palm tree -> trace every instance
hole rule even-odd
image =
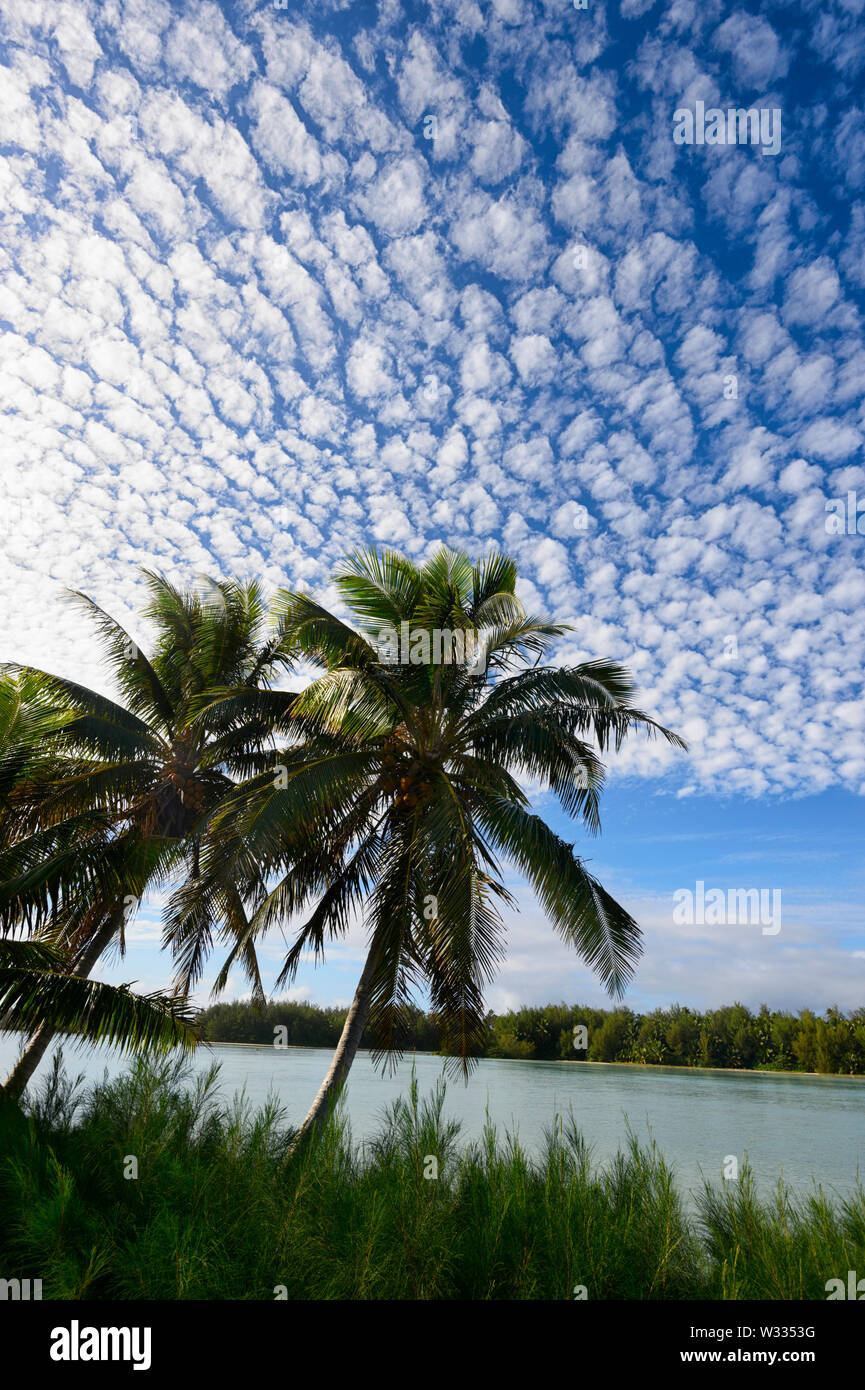
[[[267,688],[286,664],[287,646],[279,623],[268,616],[257,584],[209,581],[205,594],[179,591],[161,577],[145,572],[151,600],[144,611],[158,633],[154,653],[149,660],[121,625],[83,594],[71,595],[96,621],[123,704],[62,678],[26,667],[5,667],[5,751],[0,766],[0,930],[24,926],[33,933],[49,925],[73,975],[85,979],[108,946],[115,941],[123,952],[127,917],[148,889],[198,872],[198,856],[210,813],[236,781],[257,768],[256,755],[284,718],[294,696]],[[18,1061],[3,1090],[20,1096],[54,1033],[53,1021],[47,1016]],[[230,941],[246,932],[241,902],[232,897],[219,928]],[[239,954],[257,996],[263,994],[254,949],[249,943]],[[230,699],[242,694],[247,702],[242,718],[234,717]]]
[[[441,1025],[442,1048],[467,1071],[485,1033],[484,988],[502,955],[500,904],[513,902],[501,876],[504,859],[527,876],[554,927],[596,971],[611,994],[622,994],[640,952],[640,927],[589,872],[573,848],[532,811],[520,776],[554,792],[565,812],[597,834],[604,770],[599,755],[638,728],[682,748],[683,741],[634,707],[632,682],[625,668],[603,659],[562,668],[539,665],[565,627],[527,614],[516,594],[515,561],[498,553],[475,565],[462,552],[442,549],[420,568],[393,550],[353,554],[334,581],[354,624],[346,623],[306,594],[282,591],[277,600],[287,642],[322,670],[293,704],[296,737],[216,810],[199,877],[176,892],[168,907],[168,934],[186,940],[191,980],[198,970],[193,942],[208,935],[228,884],[247,905],[249,938],[315,903],[288,952],[277,986],[292,980],[304,952],[321,956],[326,940],[342,936],[362,911],[368,935],[366,961],[330,1068],[298,1137],[314,1130],[346,1079],[367,1022],[372,1030],[376,1060],[398,1055],[413,986],[426,983]],[[464,647],[477,645],[477,660],[447,660],[442,647],[456,631]],[[394,661],[394,636],[408,638],[410,660]]]

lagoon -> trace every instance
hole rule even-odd
[[[725,1157],[749,1158],[761,1196],[771,1195],[780,1175],[798,1193],[808,1193],[816,1180],[828,1196],[840,1201],[854,1189],[859,1171],[865,1179],[865,1079],[756,1072],[733,1072],[591,1063],[481,1059],[466,1085],[459,1079],[447,1079],[446,1114],[461,1121],[464,1139],[479,1138],[487,1115],[500,1131],[515,1132],[528,1152],[538,1152],[545,1129],[557,1115],[572,1116],[591,1146],[595,1162],[606,1163],[627,1140],[628,1126],[643,1143],[653,1137],[686,1195],[700,1188],[702,1176],[720,1182]],[[221,1097],[227,1102],[242,1089],[254,1107],[273,1095],[285,1106],[287,1122],[300,1123],[331,1062],[330,1049],[226,1044],[200,1046],[189,1063],[195,1073],[219,1062]],[[386,1105],[408,1090],[414,1066],[421,1095],[429,1094],[443,1073],[443,1059],[427,1053],[408,1054],[393,1075],[381,1076],[366,1053],[359,1053],[348,1082],[347,1109],[355,1142],[374,1136]],[[130,1063],[111,1049],[73,1046],[67,1041],[64,1048],[67,1071],[91,1081],[122,1072]],[[0,1038],[0,1070],[5,1075],[17,1054],[18,1040],[3,1034]],[[50,1069],[50,1051],[36,1072],[36,1088]]]

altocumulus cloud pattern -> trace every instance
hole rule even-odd
[[[862,0],[726,8],[719,3],[571,0],[432,3],[168,3],[152,0],[3,0],[0,84],[0,197],[4,213],[0,298],[3,441],[2,654],[99,681],[90,635],[57,605],[61,586],[83,587],[124,620],[137,608],[142,563],[180,578],[229,573],[326,591],[336,557],[365,541],[394,544],[417,558],[442,539],[476,551],[499,544],[519,557],[525,600],[575,625],[559,659],[609,655],[634,667],[644,705],[691,740],[691,762],[636,743],[619,765],[634,773],[667,771],[681,791],[865,790],[862,607],[865,497],[861,294],[865,280],[865,19]],[[675,110],[779,111],[781,148],[767,157],[759,143],[676,143]]]

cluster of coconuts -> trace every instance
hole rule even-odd
[[[385,773],[382,783],[383,790],[389,794],[394,793],[394,809],[413,809],[429,800],[433,790],[431,783],[426,778],[426,773],[422,764],[415,759],[408,761],[398,755],[396,751],[389,747],[385,753],[382,760]]]
[[[195,780],[190,780],[181,792],[184,807],[191,812],[197,814],[201,813],[205,807],[205,791],[203,786]]]
[[[205,789],[192,773],[186,773],[182,771],[174,771],[171,775],[171,781],[177,790],[185,810],[194,814],[200,813],[205,808]]]

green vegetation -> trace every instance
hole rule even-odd
[[[167,910],[168,929],[175,940],[196,937],[227,889],[249,909],[250,937],[295,913],[303,915],[276,986],[290,984],[304,955],[321,956],[328,941],[339,938],[362,915],[368,943],[365,962],[329,1071],[300,1132],[304,1136],[319,1123],[349,1072],[364,1028],[368,1023],[379,1058],[402,1051],[414,986],[428,988],[448,1056],[460,1059],[467,1072],[485,1031],[484,991],[504,954],[503,907],[515,904],[502,869],[507,861],[527,879],[553,929],[589,964],[611,995],[620,996],[642,951],[639,926],[531,805],[520,779],[529,778],[555,795],[565,813],[596,835],[605,771],[601,756],[640,732],[683,748],[682,740],[637,708],[629,671],[606,659],[558,668],[540,664],[568,628],[527,612],[517,594],[515,560],[497,552],[474,564],[464,552],[442,547],[420,567],[396,551],[363,550],[347,557],[332,580],[350,624],[306,594],[281,591],[277,603],[284,640],[315,669],[315,677],[290,705],[295,742],[275,753],[268,768],[231,793],[213,817],[198,876],[189,879]],[[262,887],[262,865],[274,881]]]
[[[73,1034],[93,1042],[106,1042],[120,1049],[167,1053],[178,1047],[192,1052],[198,1039],[192,1025],[196,1012],[184,1000],[157,992],[147,995],[133,994],[128,987],[93,981],[70,972],[68,954],[46,940],[20,940],[0,937],[0,1016],[5,1030],[24,1032],[41,1028],[48,1019],[52,1030]]]
[[[544,1060],[580,1060],[702,1067],[782,1070],[854,1075],[865,1074],[865,1007],[847,1015],[830,1008],[823,1018],[806,1009],[796,1014],[762,1008],[755,1015],[740,1003],[702,1013],[679,1006],[642,1015],[623,1008],[610,1010],[565,1004],[523,1008],[503,1015],[487,1014],[485,1036],[475,1056]],[[272,1003],[262,1008],[246,1003],[219,1003],[202,1012],[197,1022],[203,1037],[212,1042],[273,1044],[277,1025],[287,1029],[282,1037],[288,1045],[331,1047],[339,1040],[347,1010],[297,1003]],[[444,1052],[435,1016],[415,1009],[407,1017],[406,1046],[419,1051]],[[581,1025],[587,1027],[588,1051],[574,1051],[574,1027]],[[360,1046],[372,1047],[374,1039],[366,1032]]]
[[[287,1299],[572,1299],[581,1284],[589,1299],[826,1299],[826,1280],[865,1267],[865,1190],[835,1207],[818,1192],[799,1200],[782,1190],[768,1203],[757,1199],[751,1175],[699,1194],[697,1215],[687,1214],[663,1157],[633,1141],[603,1172],[595,1170],[583,1139],[569,1124],[550,1130],[542,1158],[532,1162],[514,1141],[489,1129],[480,1144],[459,1147],[458,1125],[442,1118],[444,1088],[420,1104],[416,1089],[390,1109],[376,1140],[359,1153],[339,1112],[320,1128],[318,1143],[292,1152],[284,1115],[275,1103],[254,1114],[240,1101],[221,1109],[216,1091],[216,1069],[193,1084],[182,1063],[138,1061],[128,1074],[83,1093],[57,1066],[27,1116],[9,1102],[0,1109],[0,1265],[6,1277],[41,1278],[44,1299],[274,1299],[281,1285]],[[130,1154],[138,1159],[138,1178],[124,1177]]]
[[[95,622],[121,703],[65,679],[26,666],[0,666],[0,934],[23,933],[62,952],[64,973],[85,981],[101,955],[115,942],[123,952],[128,920],[147,890],[197,875],[212,813],[271,737],[293,696],[265,688],[283,672],[288,660],[278,620],[265,609],[257,584],[208,583],[204,594],[180,592],[161,577],[145,572],[150,600],[143,613],[157,634],[149,659],[125,629],[84,594],[68,595]],[[166,1013],[162,1031],[178,1035],[172,1020],[183,1017],[190,959],[200,968],[215,935],[230,943],[254,990],[263,997],[241,902],[223,898],[216,923],[209,919],[173,947],[180,964],[176,992],[151,996],[149,1011]],[[44,987],[29,994],[31,1040],[3,1087],[6,1097],[20,1097],[57,1026],[69,1026],[69,1008],[56,1013],[35,1006],[49,999]],[[240,728],[225,719],[222,703],[239,690],[248,704]],[[119,997],[112,1026],[115,1036],[123,1031],[123,1021],[146,1009]],[[140,1047],[148,1036],[139,1027],[126,1035]],[[88,994],[79,983],[76,997]]]
[[[288,984],[309,951],[317,958],[362,915],[369,942],[365,963],[324,1081],[300,1131],[303,1138],[323,1119],[345,1081],[367,1024],[380,1060],[400,1053],[413,1022],[412,989],[428,989],[445,1053],[468,1071],[487,1035],[484,991],[505,951],[502,906],[515,904],[503,878],[506,861],[526,877],[554,930],[587,962],[613,997],[620,997],[642,951],[640,926],[589,872],[583,859],[532,810],[524,778],[553,793],[566,814],[597,835],[605,753],[639,732],[684,749],[684,742],[637,707],[631,674],[617,663],[598,659],[563,668],[540,665],[567,627],[528,613],[516,592],[517,564],[499,552],[474,563],[461,551],[442,546],[421,567],[396,551],[368,549],[348,556],[333,577],[348,623],[306,593],[280,589],[267,609],[258,584],[206,581],[202,595],[145,571],[150,597],[144,615],[156,636],[148,658],[127,630],[83,593],[71,596],[96,623],[119,701],[34,667],[0,666],[0,936],[24,935],[62,951],[57,971],[84,981],[109,945],[124,950],[127,919],[147,891],[171,884],[162,940],[175,955],[174,995],[153,995],[149,1006],[178,1018],[217,940],[229,947],[213,989],[218,996],[233,968],[243,969],[257,1003],[265,1002],[256,949],[263,933],[292,919],[299,924],[276,984]],[[2,1088],[6,1099],[20,1099],[62,1016],[36,1007],[48,994],[29,990],[29,1042]],[[299,693],[271,688],[301,664],[314,675]],[[118,1036],[130,1017],[128,1000],[117,1000],[112,1027]]]
[[[197,1040],[191,1026],[194,1011],[184,999],[162,992],[136,996],[125,986],[114,986],[86,978],[109,935],[122,926],[123,910],[108,913],[87,867],[96,855],[106,866],[112,855],[104,825],[57,809],[56,801],[63,801],[60,785],[70,774],[69,764],[62,765],[62,748],[76,719],[71,710],[59,710],[49,682],[38,673],[5,674],[0,667],[0,1023],[4,1029],[31,1033],[33,1037],[4,1090],[11,1097],[19,1096],[55,1030],[142,1051],[168,1052],[177,1045],[191,1050]],[[89,885],[83,896],[80,891],[82,881]]]

